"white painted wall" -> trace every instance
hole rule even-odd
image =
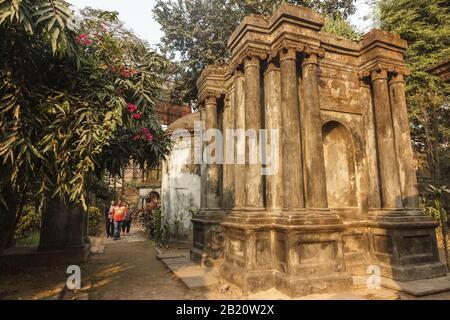
[[[163,162],[162,173],[161,199],[162,209],[162,214],[169,222],[171,226],[171,235],[175,238],[175,233],[174,220],[181,220],[179,231],[179,235],[180,239],[192,239],[192,229],[191,216],[188,211],[191,209],[200,209],[200,171],[195,169],[200,167],[193,163],[193,156],[194,146],[190,145],[195,141],[180,138],[175,141],[172,152],[166,161]]]

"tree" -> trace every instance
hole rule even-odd
[[[0,0],[0,220],[0,251],[10,243],[16,223],[20,217],[24,205],[31,201],[38,201],[41,213],[49,199],[57,197],[86,206],[86,186],[91,175],[101,175],[104,170],[117,175],[123,163],[130,160],[140,163],[151,160],[155,165],[169,150],[170,144],[155,115],[154,107],[161,87],[157,76],[167,68],[167,61],[147,48],[144,43],[128,32],[117,33],[109,27],[119,26],[117,12],[85,11],[78,26],[68,3],[61,0]]]
[[[448,145],[450,133],[450,103],[449,96],[450,88],[448,84],[444,84],[439,78],[428,73],[427,68],[436,64],[450,56],[450,26],[448,22],[450,18],[450,2],[446,0],[380,0],[375,2],[374,9],[381,28],[397,33],[408,42],[405,59],[411,74],[407,79],[406,93],[409,111],[412,138],[415,150],[419,160],[425,157],[425,165],[434,181],[434,184],[439,185],[439,179],[450,176],[450,157]]]
[[[428,194],[427,198],[426,209],[427,213],[431,215],[434,219],[438,225],[440,230],[442,246],[444,250],[445,259],[446,265],[448,270],[450,270],[450,262],[448,252],[449,241],[448,240],[448,207],[450,191],[446,186],[436,187],[430,184],[426,190]]]
[[[227,41],[232,33],[246,15],[255,14],[269,16],[283,3],[287,2],[302,5],[313,9],[327,16],[326,23],[323,30],[339,35],[355,39],[359,36],[345,19],[349,15],[355,12],[354,0],[233,0],[158,0],[154,8],[154,15],[164,32],[160,47],[163,53],[167,54],[170,58],[177,61],[174,67],[174,84],[171,98],[176,103],[195,103],[197,95],[196,81],[203,69],[209,64],[225,62],[228,58]]]

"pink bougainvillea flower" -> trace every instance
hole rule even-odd
[[[142,128],[141,130],[143,134],[148,142],[152,142],[153,140],[153,135],[149,132],[148,128]]]
[[[142,115],[142,113],[140,112],[133,114],[132,118],[133,117],[135,119],[140,119]]]
[[[153,140],[153,135],[149,133],[147,135],[146,133],[146,138],[148,142],[152,142]]]
[[[140,139],[142,137],[138,134],[136,135],[131,139],[134,141],[136,141]]]
[[[84,45],[89,45],[93,44],[93,41],[88,38],[90,37],[86,34],[80,34],[77,39],[78,42]]]
[[[127,103],[128,108],[128,112],[131,113],[135,112],[137,110],[137,106],[131,103]]]

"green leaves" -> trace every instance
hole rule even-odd
[[[31,1],[13,0],[0,0],[0,25],[6,23],[20,23],[25,31],[31,34],[33,33],[33,22],[31,17],[32,13]]]
[[[53,54],[59,54],[63,55],[67,53],[71,55],[75,54],[76,45],[71,44],[71,38],[73,38],[75,29],[75,18],[72,11],[66,1],[58,0],[0,0],[0,25],[8,24],[17,29],[21,29],[31,35],[37,33],[42,35],[50,42]]]
[[[132,159],[140,163],[152,161],[153,166],[168,152],[170,144],[155,116],[154,106],[160,95],[160,74],[165,72],[167,61],[147,48],[144,43],[122,27],[115,14],[95,11],[96,16],[84,15],[79,30],[73,29],[71,11],[66,2],[57,0],[49,1],[23,1],[0,0],[0,17],[4,18],[0,28],[0,161],[2,179],[0,185],[0,202],[9,200],[3,193],[6,185],[14,190],[23,190],[24,186],[31,182],[30,192],[40,203],[42,208],[48,198],[58,195],[68,200],[86,205],[86,185],[90,177],[106,170],[118,175],[121,167]],[[134,142],[131,138],[143,127],[149,128],[154,136],[154,143]],[[142,114],[142,119],[133,119],[125,110],[128,101],[137,104]],[[127,75],[125,69],[131,71]]]
[[[435,179],[445,178],[450,175],[450,150],[448,146],[448,140],[450,136],[450,102],[449,98],[450,86],[444,83],[437,77],[428,72],[427,68],[445,60],[450,56],[450,9],[449,2],[445,0],[381,0],[376,2],[382,28],[397,33],[408,42],[408,46],[405,57],[407,66],[411,70],[411,74],[407,79],[406,93],[411,123],[411,134],[419,161],[424,164],[420,167],[421,174],[430,175]]]

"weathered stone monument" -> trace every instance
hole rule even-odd
[[[57,197],[49,200],[44,213],[43,212],[40,233],[40,240],[38,246],[19,246],[10,248],[4,251],[0,258],[0,265],[12,267],[23,266],[39,266],[62,265],[79,264],[87,260],[90,250],[90,244],[88,234],[88,215],[80,205],[70,204]]]
[[[196,164],[194,160],[194,155],[198,152],[196,143],[192,143],[192,139],[198,140],[199,138],[194,130],[195,122],[200,122],[199,112],[186,115],[176,120],[167,128],[166,132],[171,135],[173,145],[171,153],[165,160],[162,165],[161,203],[162,217],[170,224],[171,228],[169,232],[171,241],[192,241],[192,230],[191,219],[192,211],[197,211],[200,207],[200,164]]]
[[[249,292],[275,287],[291,295],[298,295],[350,287],[354,274],[365,274],[369,265],[378,266],[383,277],[404,281],[436,277],[446,275],[446,267],[439,262],[434,223],[419,207],[414,163],[405,99],[404,78],[407,72],[404,66],[405,42],[396,35],[380,30],[370,31],[357,43],[321,31],[325,18],[310,10],[296,5],[283,5],[268,19],[254,15],[246,17],[229,39],[228,45],[231,55],[228,65],[207,67],[198,81],[199,98],[204,129],[279,129],[279,151],[276,155],[279,165],[278,170],[269,175],[260,174],[263,166],[246,160],[245,164],[202,164],[202,179],[201,214],[194,219],[192,259],[204,263],[219,264],[224,278]],[[248,142],[237,139],[234,150],[249,150]]]

